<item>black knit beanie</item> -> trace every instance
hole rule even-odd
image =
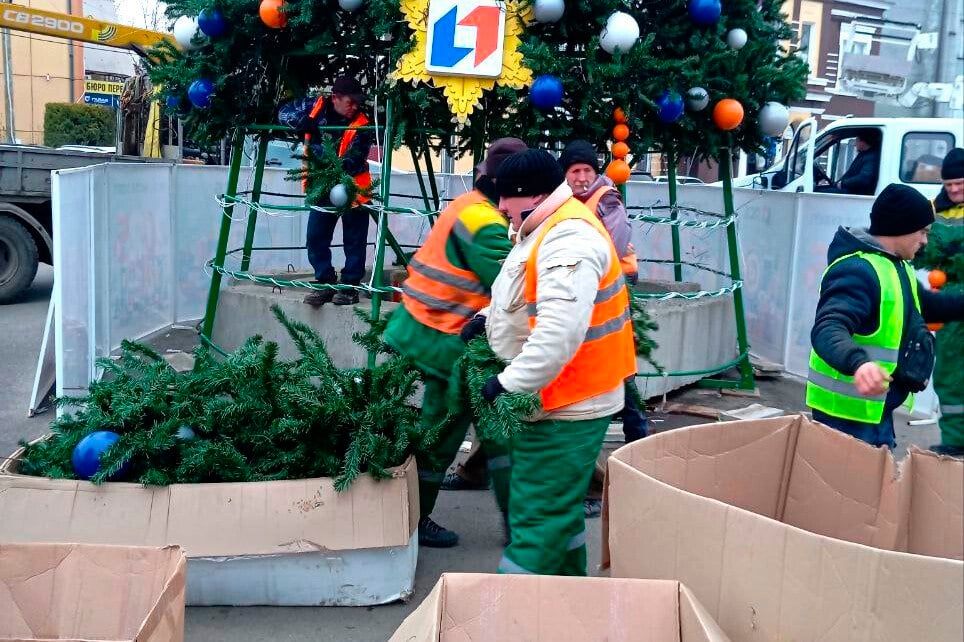
[[[941,171],[941,176],[942,180],[951,180],[964,178],[964,148],[954,148],[944,158]]]
[[[564,174],[557,160],[547,151],[540,149],[530,149],[510,155],[502,164],[498,170],[496,184],[500,197],[534,196],[552,193],[558,186],[564,182]]]
[[[869,233],[875,236],[900,236],[913,233],[923,229],[935,221],[934,207],[930,201],[918,191],[908,186],[897,184],[890,184],[880,194],[873,203],[870,216],[871,223]]]
[[[559,162],[564,172],[568,170],[573,165],[579,163],[589,165],[598,174],[600,170],[597,153],[589,141],[581,140],[574,140],[567,145],[559,158]]]

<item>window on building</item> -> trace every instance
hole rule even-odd
[[[900,165],[900,179],[906,183],[941,183],[941,170],[943,159],[946,155],[955,145],[955,140],[953,134],[946,132],[911,132],[904,135],[902,143]]]
[[[816,49],[814,23],[808,22],[802,22],[800,28],[799,37],[797,45],[797,55],[804,60],[809,62],[811,59],[811,52]]]

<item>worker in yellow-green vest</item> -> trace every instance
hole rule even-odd
[[[964,320],[964,296],[939,294],[919,285],[910,261],[927,243],[929,230],[935,219],[931,202],[913,188],[893,183],[883,190],[872,205],[869,229],[839,228],[828,250],[828,267],[824,273],[811,339],[812,345],[806,399],[815,419],[875,446],[896,447],[892,412],[906,401],[911,394],[925,389],[934,367],[934,341],[925,323]]]

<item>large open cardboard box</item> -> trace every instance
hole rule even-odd
[[[422,603],[397,629],[389,642],[724,642],[728,639],[687,588],[675,581],[542,576],[445,573]]]
[[[114,481],[97,486],[85,481],[59,480],[16,475],[16,453],[0,473],[0,542],[70,542],[148,546],[181,545],[188,556],[187,597],[188,605],[374,605],[408,598],[413,590],[417,554],[418,486],[414,458],[392,470],[393,478],[377,481],[364,474],[345,492],[337,493],[330,478],[244,483],[188,484],[154,487]]]
[[[689,587],[732,640],[959,641],[964,638],[964,519],[964,462],[915,450],[897,466],[889,450],[875,448],[799,415],[765,420],[709,424],[662,433],[621,448],[609,458],[603,519],[603,564],[611,563],[613,577],[677,579]]]
[[[56,640],[62,642],[181,642],[184,637],[185,577],[186,558],[178,547],[155,548],[69,544],[0,544],[0,642],[46,642]]]

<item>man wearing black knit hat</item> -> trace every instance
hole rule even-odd
[[[811,339],[812,345],[806,399],[815,419],[876,446],[896,447],[892,413],[913,393],[923,390],[932,373],[934,358],[934,341],[925,323],[964,320],[964,296],[939,294],[919,285],[910,262],[927,243],[929,230],[935,219],[931,202],[911,187],[893,184],[884,189],[872,205],[870,229],[839,228],[828,250],[828,267],[824,273]]]
[[[492,350],[507,363],[503,371],[486,382],[480,394],[491,402],[504,392],[538,394],[542,406],[535,416],[524,418],[529,426],[511,440],[512,466],[509,496],[510,542],[499,565],[499,572],[558,575],[585,575],[587,570],[586,539],[583,499],[611,417],[624,407],[624,380],[635,373],[635,354],[628,295],[613,240],[596,215],[574,197],[555,158],[544,150],[530,150],[508,157],[498,171],[496,186],[500,195],[499,209],[509,218],[517,240],[494,284],[485,329]]]

